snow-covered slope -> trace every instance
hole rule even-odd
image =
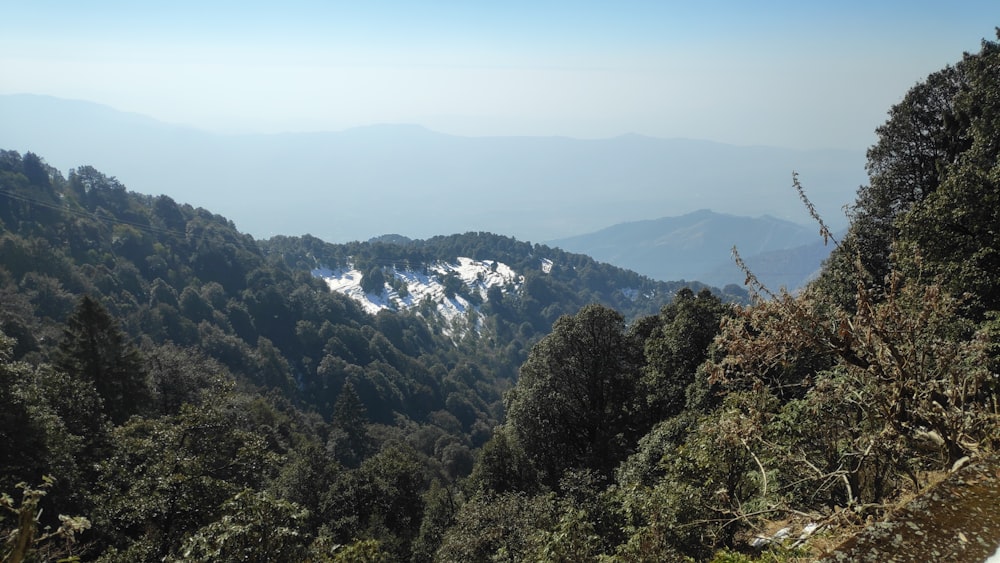
[[[439,262],[420,270],[403,270],[385,267],[383,274],[387,280],[379,290],[366,293],[360,286],[364,273],[354,268],[329,269],[320,267],[312,271],[313,275],[323,279],[333,291],[346,295],[359,303],[368,312],[374,314],[384,309],[396,311],[403,311],[423,306],[432,307],[447,322],[445,331],[451,335],[462,334],[468,328],[479,329],[478,307],[462,294],[484,303],[490,287],[499,286],[504,292],[519,291],[524,278],[504,263],[459,257],[455,263]],[[444,281],[450,276],[455,276],[461,281],[466,291],[448,291]]]

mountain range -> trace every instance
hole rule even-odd
[[[796,221],[807,219],[791,186],[791,172],[798,171],[815,204],[836,229],[845,221],[839,211],[864,180],[864,151],[812,150],[737,146],[685,139],[664,139],[633,135],[593,140],[552,137],[463,137],[439,133],[414,125],[377,125],[337,132],[227,135],[176,126],[93,103],[26,94],[0,96],[0,147],[43,155],[50,164],[62,170],[85,165],[114,172],[121,183],[219,212],[255,238],[309,233],[329,242],[363,240],[389,232],[416,238],[468,231],[496,232],[526,240],[555,240],[653,216],[677,216],[704,208],[737,215],[770,215]]]
[[[802,286],[819,268],[832,249],[817,234],[819,230],[767,215],[755,218],[717,213],[709,210],[700,210],[680,216],[618,224],[592,233],[548,241],[553,245],[571,252],[586,254],[596,259],[660,280],[697,280],[707,284],[722,287],[731,284],[742,284],[746,277],[734,261],[734,248],[761,282],[773,290],[783,287],[792,291]]]

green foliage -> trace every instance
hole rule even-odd
[[[34,489],[25,483],[19,483],[15,486],[22,490],[22,499],[19,504],[6,492],[0,493],[0,523],[4,522],[4,513],[13,516],[14,522],[0,529],[0,555],[5,563],[15,563],[53,560],[57,558],[61,561],[79,561],[78,557],[73,554],[77,540],[76,535],[82,533],[91,527],[90,521],[84,517],[59,515],[60,526],[54,530],[47,526],[40,530],[38,520],[41,514],[41,502],[56,481],[51,476],[43,476],[41,485]]]
[[[306,549],[300,529],[309,514],[296,504],[272,497],[266,493],[247,489],[238,493],[222,505],[220,518],[201,528],[185,539],[179,551],[178,561],[295,561],[303,559]]]
[[[538,546],[530,558],[537,561],[546,561],[568,563],[596,560],[599,555],[602,541],[585,511],[577,509],[572,509],[562,512],[552,531],[539,531]]]
[[[143,362],[136,349],[128,343],[125,336],[105,309],[91,297],[85,296],[81,300],[75,312],[69,318],[59,350],[57,367],[73,376],[93,384],[102,400],[105,414],[116,424],[122,423],[131,415],[141,411],[149,402],[149,392]]]
[[[231,376],[226,368],[193,348],[181,348],[171,343],[158,346],[146,345],[141,353],[145,359],[145,368],[148,372],[152,407],[157,413],[164,415],[177,415],[184,405],[200,404],[216,393],[228,388]]]
[[[528,560],[541,548],[540,536],[536,536],[535,530],[550,530],[556,522],[557,515],[552,496],[547,495],[531,496],[520,493],[506,493],[498,495],[488,495],[472,499],[460,508],[455,524],[444,536],[442,544],[434,559],[443,562],[482,561],[510,562]]]
[[[617,469],[616,480],[620,485],[632,487],[653,485],[665,475],[661,461],[683,443],[696,428],[701,416],[693,411],[686,411],[679,415],[659,422],[639,441],[634,452]]]
[[[294,503],[308,511],[309,517],[303,533],[316,534],[324,524],[324,493],[332,488],[344,471],[322,444],[313,440],[304,440],[305,443],[288,452],[283,460],[278,473],[269,484],[266,490],[278,498]]]
[[[757,441],[772,401],[770,397],[746,393],[734,393],[727,396],[722,405],[710,414],[700,416],[688,431],[669,440],[666,444],[645,443],[664,452],[657,465],[662,476],[649,481],[633,466],[623,473],[618,494],[626,518],[628,539],[619,549],[628,558],[671,560],[683,555],[701,559],[719,547],[730,544],[737,533],[761,520],[767,514],[774,491],[773,478],[762,468],[754,450],[760,447]]]
[[[424,494],[429,485],[427,471],[418,453],[403,445],[392,444],[364,461],[359,468],[340,473],[320,501],[322,516],[333,542],[344,544],[367,538],[378,540],[381,551],[398,560],[409,558],[414,541],[418,536],[425,511]]]
[[[955,295],[969,293],[970,301],[964,306],[972,318],[981,320],[986,312],[1000,308],[1000,239],[994,226],[1000,221],[1000,143],[995,136],[1000,120],[1000,43],[984,42],[980,53],[966,56],[960,64],[964,81],[961,89],[954,98],[954,111],[962,132],[962,150],[941,170],[939,186],[899,219],[900,243],[897,251],[902,270],[910,277],[924,276],[945,281],[944,286]]]
[[[559,318],[552,332],[537,344],[522,367],[518,384],[507,399],[508,422],[531,463],[539,471],[541,483],[554,487],[567,469],[592,468],[608,476],[638,437],[632,423],[638,409],[638,351],[635,342],[626,335],[623,317],[616,312],[594,304],[584,308],[576,316]]]
[[[387,563],[391,561],[390,555],[383,552],[378,541],[373,539],[367,539],[354,542],[348,545],[338,546],[331,557],[320,559],[322,561],[328,561],[331,563]]]
[[[131,543],[141,544],[162,555],[176,552],[184,536],[212,522],[219,506],[245,488],[259,489],[271,475],[279,458],[268,446],[264,436],[251,428],[236,396],[222,394],[206,405],[186,405],[178,415],[156,419],[135,418],[115,429],[112,436],[113,452],[101,465],[96,512],[93,516],[96,527],[109,543],[123,549],[129,549]]]
[[[383,291],[385,283],[385,278],[382,269],[376,266],[371,268],[363,274],[361,285],[362,290],[366,293],[371,293],[378,294]]]
[[[398,559],[405,558],[410,553],[412,543],[418,534],[425,507],[422,493],[426,488],[425,476],[414,453],[404,448],[390,447],[367,459],[359,469],[362,489],[361,514],[367,521],[367,530],[378,539],[383,549]]]
[[[455,522],[458,506],[458,500],[454,491],[446,485],[442,485],[439,480],[435,480],[428,491],[424,495],[425,512],[421,522],[419,534],[414,543],[412,560],[416,563],[433,561],[435,553],[442,543],[444,534]]]
[[[802,560],[810,555],[805,549],[772,544],[761,553],[757,555],[750,555],[726,548],[714,554],[710,563],[788,563]]]
[[[538,476],[517,437],[508,426],[504,425],[495,429],[492,437],[482,448],[471,477],[472,486],[478,490],[499,493],[519,491],[533,491],[537,486]]]
[[[344,464],[353,468],[359,465],[361,460],[368,456],[370,447],[366,432],[368,421],[366,411],[351,382],[347,381],[341,390],[333,410],[333,422],[341,434],[338,436],[337,447],[338,459]]]
[[[91,384],[74,379],[45,365],[37,366],[10,360],[14,342],[0,332],[0,438],[5,446],[0,451],[0,490],[8,490],[20,482],[40,481],[47,473],[58,471],[62,477],[58,485],[50,488],[49,500],[68,511],[78,510],[83,495],[82,482],[89,473],[86,467],[100,458],[106,445],[107,427],[101,412],[101,401]]]
[[[995,271],[997,242],[990,226],[995,223],[996,180],[991,178],[999,149],[996,134],[1000,104],[997,66],[999,44],[985,40],[979,53],[965,55],[961,61],[932,74],[909,91],[901,102],[891,109],[889,120],[877,130],[879,142],[868,151],[869,185],[861,188],[850,212],[851,226],[846,242],[835,250],[819,284],[841,307],[850,308],[859,261],[866,286],[883,289],[893,268],[902,264],[908,275],[945,274],[951,291],[956,294],[971,290],[976,297],[989,294],[997,287],[990,274]],[[994,308],[988,295],[985,303],[974,303],[973,315]]]
[[[680,290],[670,305],[664,307],[658,316],[646,318],[632,326],[632,333],[642,337],[645,358],[642,381],[648,404],[648,416],[655,422],[676,415],[686,406],[686,389],[695,381],[697,368],[708,358],[710,345],[718,331],[722,317],[727,314],[729,307],[705,288],[696,295],[689,289]]]

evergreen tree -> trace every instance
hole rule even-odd
[[[366,431],[368,423],[367,412],[354,387],[350,382],[345,382],[334,406],[332,422],[342,434],[335,432],[333,437],[335,442],[339,442],[336,448],[338,458],[341,462],[350,467],[357,467],[361,461],[370,453]]]
[[[494,431],[491,439],[481,449],[470,479],[475,489],[489,493],[503,493],[521,491],[533,493],[537,483],[537,476],[531,467],[524,450],[512,435],[509,426],[499,426]]]
[[[145,371],[138,351],[127,341],[126,337],[110,314],[93,298],[85,295],[67,322],[57,354],[56,366],[71,375],[92,383],[103,401],[104,412],[113,423],[120,424],[133,414],[141,412],[148,402],[150,394]]]
[[[385,282],[385,276],[380,266],[373,266],[365,273],[363,275],[360,286],[365,293],[378,294],[383,290]]]

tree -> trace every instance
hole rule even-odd
[[[697,368],[707,359],[709,346],[719,330],[720,320],[729,308],[708,290],[703,288],[696,296],[690,289],[686,288],[678,292],[671,304],[664,307],[659,315],[653,318],[653,325],[645,336],[644,348],[645,360],[643,371],[643,382],[649,408],[649,421],[650,427],[657,422],[679,413],[685,406],[687,387],[694,382]]]
[[[46,496],[41,527],[58,525],[57,514],[88,510],[88,493],[96,475],[95,466],[107,456],[109,424],[102,412],[102,402],[92,383],[72,377],[48,364],[32,365],[26,362],[12,360],[13,340],[0,332],[0,445],[0,492],[10,490],[20,482],[36,482],[48,475],[59,475],[58,484],[45,486]]]
[[[608,476],[641,433],[632,422],[637,409],[638,350],[634,341],[626,335],[623,317],[619,313],[599,305],[589,305],[574,316],[563,316],[556,321],[552,332],[534,347],[520,372],[520,379],[507,401],[508,421],[527,456],[540,472],[543,483],[554,487],[566,469],[594,469]]]
[[[865,268],[879,282],[888,272],[890,246],[896,235],[895,219],[935,190],[940,183],[942,168],[954,158],[954,153],[959,150],[961,133],[945,123],[954,123],[954,99],[964,78],[960,67],[948,67],[933,74],[909,91],[902,101],[891,109],[889,120],[875,131],[880,139],[868,152],[867,168],[870,176],[870,185],[859,188],[856,202],[851,211],[853,248],[861,254]]]
[[[891,108],[888,121],[877,129],[878,141],[868,152],[869,185],[859,188],[856,202],[850,210],[851,226],[844,245],[834,251],[821,281],[828,291],[841,294],[841,305],[850,307],[856,272],[855,261],[859,258],[869,285],[884,288],[884,282],[893,267],[893,243],[901,237],[899,220],[938,191],[956,166],[962,161],[978,139],[994,137],[996,113],[997,94],[996,43],[984,41],[980,54],[965,56],[962,61],[932,74],[911,89],[900,103]],[[940,218],[947,222],[956,223],[954,215],[947,214]],[[983,120],[984,114],[993,116],[991,121]]]
[[[215,398],[217,393],[222,390],[233,377],[226,368],[193,349],[181,348],[167,342],[165,345],[144,347],[143,351],[149,375],[152,408],[160,414],[177,414],[184,404],[199,404],[207,397]]]
[[[520,493],[507,493],[498,495],[485,495],[472,499],[461,507],[456,516],[456,522],[444,535],[441,546],[435,555],[436,560],[449,562],[468,561],[487,561],[508,562],[534,560],[531,556],[539,547],[535,532],[552,528],[557,518],[556,507],[551,494],[531,496]]]
[[[482,446],[470,480],[476,489],[490,493],[502,493],[518,491],[533,491],[536,485],[537,476],[531,467],[524,450],[512,435],[509,426],[499,426],[494,430],[492,438]]]
[[[179,550],[181,557],[177,560],[190,561],[302,561],[305,555],[305,535],[302,530],[309,512],[293,502],[275,498],[267,493],[245,489],[228,500],[221,506],[222,516],[189,536]]]
[[[996,227],[1000,222],[1000,141],[997,132],[1000,122],[1000,43],[985,41],[979,54],[966,56],[961,64],[965,81],[954,102],[955,119],[963,125],[963,151],[944,167],[939,186],[898,220],[900,230],[899,259],[901,267],[910,279],[919,275],[942,278],[950,292],[956,295],[967,293],[971,297],[965,311],[974,319],[981,320],[986,312],[1000,309],[1000,235]]]
[[[130,344],[116,322],[98,302],[89,296],[84,296],[67,322],[57,354],[56,366],[70,374],[92,383],[103,400],[105,413],[114,424],[121,424],[131,415],[142,411],[148,403],[150,394],[142,361],[137,350]]]
[[[348,381],[343,386],[334,407],[332,421],[338,430],[343,433],[342,436],[335,433],[331,439],[331,443],[336,443],[336,453],[339,461],[349,467],[357,467],[360,463],[370,452],[369,441],[366,430],[368,423],[367,412],[352,384]]]
[[[372,294],[377,294],[383,291],[385,283],[385,276],[380,266],[372,266],[367,272],[363,274],[360,286],[365,293]]]
[[[434,553],[440,546],[445,532],[454,523],[458,505],[454,492],[448,487],[441,484],[439,480],[434,480],[429,489],[424,495],[425,511],[421,524],[419,534],[413,544],[413,562],[429,562],[433,560]]]
[[[221,515],[230,514],[230,520],[240,521],[238,506],[226,501],[246,489],[260,490],[264,482],[274,476],[279,456],[268,447],[273,443],[256,430],[262,430],[249,419],[246,398],[230,390],[219,391],[213,401],[198,405],[183,405],[179,414],[152,418],[135,417],[113,430],[112,451],[100,464],[101,474],[95,487],[96,505],[93,514],[94,526],[104,542],[120,552],[119,561],[160,560],[177,553],[185,538],[202,528],[206,538],[200,551],[226,539],[214,535],[225,531],[225,521],[212,525]],[[279,513],[273,516],[278,520],[299,519],[298,508],[289,503],[278,503]],[[249,509],[258,510],[272,501],[252,494],[241,499]],[[248,514],[241,525],[267,527]]]
[[[54,501],[62,509],[80,481],[80,468],[98,460],[94,452],[103,440],[105,419],[100,415],[100,401],[91,385],[71,379],[47,365],[33,366],[25,362],[11,360],[14,341],[0,332],[0,444],[0,491],[7,491],[20,482],[35,482],[51,472],[60,475],[60,486],[50,491],[49,504]]]
[[[345,477],[341,484],[336,484],[331,492],[332,496],[339,496],[338,505],[329,511],[329,521],[335,526],[336,539],[344,543],[366,537],[377,539],[382,550],[393,555],[392,560],[406,560],[412,548],[413,541],[417,538],[425,508],[422,494],[428,484],[417,454],[406,446],[390,445],[375,455],[365,460],[360,467]]]
[[[35,186],[46,188],[50,188],[50,181],[49,174],[44,163],[37,155],[31,152],[27,152],[24,156],[23,161],[23,167],[25,175],[30,183]]]
[[[5,490],[19,481],[30,477],[35,478],[33,474],[45,461],[41,457],[45,450],[44,432],[33,416],[30,402],[26,400],[21,389],[32,374],[31,367],[26,363],[12,361],[11,355],[15,345],[14,340],[0,332],[0,440],[5,445],[0,451],[0,490]]]

